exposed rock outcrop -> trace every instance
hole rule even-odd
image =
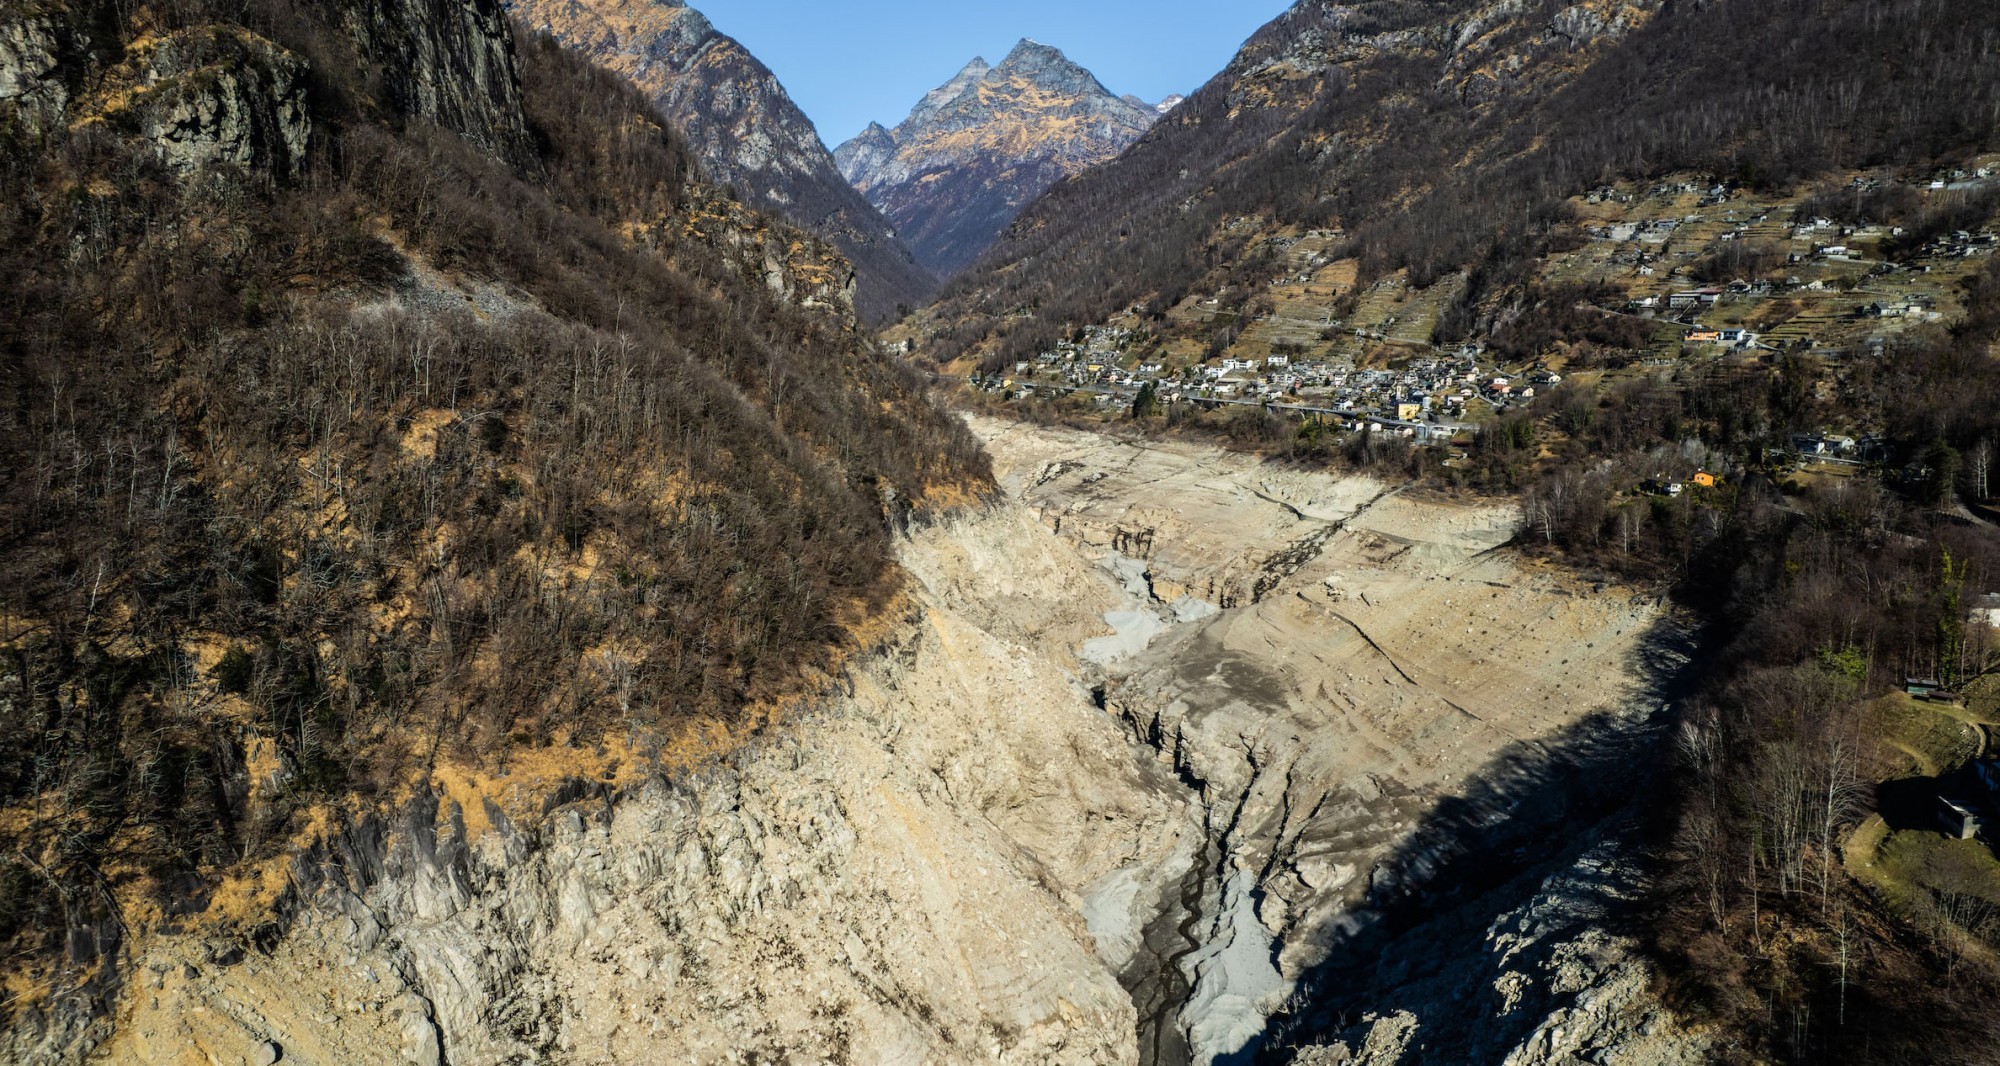
[[[184,178],[217,164],[282,179],[297,174],[314,133],[307,62],[284,48],[241,27],[219,24],[136,36],[105,69],[91,69],[107,56],[103,41],[91,42],[88,11],[30,14],[0,24],[0,118],[35,136],[62,125],[99,125],[152,142],[162,162]],[[497,0],[357,0],[330,13],[363,57],[369,93],[399,119],[433,122],[504,158],[518,161],[527,149],[527,132],[509,22]]]
[[[281,178],[294,177],[305,158],[312,122],[305,94],[305,63],[266,39],[234,28],[210,27],[147,38],[130,45],[121,64],[108,73],[104,87],[80,103],[80,124],[102,123],[126,129],[151,142],[165,165],[184,177],[217,163]]]
[[[1335,1040],[1301,1048],[1291,1060],[1300,1066],[1386,1066],[1411,1061],[1493,1062],[1505,1066],[1533,1066],[1585,1062],[1617,1066],[1677,1066],[1709,1059],[1713,1040],[1677,1022],[1663,1007],[1653,989],[1654,974],[1635,941],[1609,929],[1619,923],[1618,909],[1638,895],[1640,880],[1631,864],[1608,842],[1591,849],[1540,884],[1531,899],[1497,917],[1485,931],[1484,950],[1447,960],[1425,983],[1399,989],[1400,1001],[1420,1008],[1386,1007],[1347,1026]]]
[[[436,123],[504,158],[517,159],[525,149],[527,134],[510,24],[502,0],[357,0],[344,6],[342,18],[397,114]]]
[[[1023,39],[996,68],[977,57],[948,82],[929,93],[893,131],[875,124],[834,152],[843,174],[896,224],[924,265],[945,277],[963,269],[987,249],[1022,208],[1055,182],[1112,158],[1147,131],[1160,114],[1151,106],[1112,95],[1087,71],[1050,46]]]
[[[0,129],[14,123],[33,137],[61,124],[69,96],[68,88],[56,75],[61,50],[57,25],[50,19],[30,15],[12,20],[0,20]]]
[[[855,268],[830,242],[780,224],[776,225],[710,186],[694,188],[682,222],[688,233],[724,249],[730,257],[785,303],[804,309],[827,312],[852,328],[857,321],[857,276]]]
[[[735,40],[717,31],[701,13],[675,0],[509,0],[512,10],[528,29],[549,34],[634,82],[687,140],[714,183],[733,186],[746,203],[785,218],[833,242],[854,264],[858,274],[856,303],[864,318],[876,322],[892,316],[900,306],[917,306],[935,290],[936,282],[912,257],[887,220],[845,182],[814,127],[771,72]]]

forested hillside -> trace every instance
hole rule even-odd
[[[1568,237],[1564,199],[1604,183],[1692,170],[1759,186],[1783,186],[1839,168],[1939,161],[1993,144],[2000,119],[2000,15],[1990,7],[1933,0],[1778,0],[1772,3],[1591,0],[1585,4],[1378,0],[1356,4],[1300,3],[1258,33],[1224,72],[1193,95],[1121,158],[1057,187],[1023,214],[982,266],[964,275],[921,323],[943,361],[975,349],[999,361],[1043,349],[1054,335],[1139,303],[1156,314],[1197,293],[1240,307],[1279,269],[1251,240],[1260,230],[1339,228],[1346,239],[1331,255],[1358,258],[1361,285],[1404,268],[1418,287],[1460,270],[1472,278],[1444,333],[1469,337],[1537,256]]]
[[[985,492],[984,458],[963,430],[928,403],[914,377],[877,354],[840,302],[850,270],[828,247],[694,184],[688,151],[630,86],[543,38],[516,39],[497,0],[329,0],[314,4],[25,0],[0,9],[0,536],[0,943],[8,960],[3,1021],[26,1024],[48,1003],[115,992],[118,943],[164,922],[254,929],[283,919],[284,878],[257,873],[361,813],[427,788],[434,771],[535,759],[557,778],[623,760],[667,760],[690,730],[722,736],[820,685],[898,594],[890,531],[913,511]]]
[[[717,31],[701,13],[680,3],[655,0],[509,0],[508,9],[531,31],[548,33],[593,61],[632,80],[689,145],[711,183],[730,186],[745,203],[829,239],[857,268],[856,305],[870,323],[898,317],[931,297],[939,284],[916,260],[889,223],[845,181],[809,119],[798,108],[773,73],[737,41]]]

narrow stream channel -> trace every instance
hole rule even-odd
[[[1203,918],[1201,904],[1221,860],[1212,838],[1171,892],[1169,905],[1144,929],[1142,947],[1120,978],[1138,1011],[1139,1063],[1143,1066],[1191,1066],[1192,1050],[1180,1025],[1179,1013],[1193,992],[1182,962],[1200,947],[1197,930]]]

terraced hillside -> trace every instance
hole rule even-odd
[[[1240,312],[1286,274],[1281,242],[1315,230],[1341,230],[1346,240],[1331,258],[1355,258],[1363,287],[1403,270],[1417,289],[1461,271],[1469,278],[1437,337],[1450,343],[1484,337],[1511,315],[1538,256],[1561,251],[1574,240],[1572,199],[1613,181],[1652,182],[1687,173],[1768,192],[1875,165],[1955,166],[2000,141],[1989,106],[1967,107],[1966,93],[1991,101],[1995,58],[1974,43],[1992,30],[1993,11],[1920,0],[1853,0],[1825,8],[1800,0],[1695,6],[1610,0],[1516,4],[1454,0],[1434,5],[1301,3],[1259,32],[1225,70],[1114,163],[1053,191],[1015,225],[991,262],[956,283],[936,308],[909,326],[938,361],[1001,364],[1048,349],[1052,339],[1139,306],[1158,316],[1195,294]],[[1883,50],[1928,57],[1921,70],[1871,62]],[[1758,73],[1724,85],[1701,73],[1723,67]],[[1721,120],[1739,136],[1702,133]]]

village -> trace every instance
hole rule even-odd
[[[1338,229],[1271,233],[1263,239],[1282,269],[1260,292],[1191,294],[1159,319],[1136,307],[1010,366],[965,378],[969,385],[1002,402],[1033,399],[1068,404],[1080,413],[1126,414],[1147,390],[1158,409],[1249,407],[1351,431],[1392,434],[1416,444],[1465,446],[1478,427],[1569,382],[1578,387],[1712,366],[1748,370],[1797,354],[1828,362],[1879,353],[1902,333],[1947,320],[1959,312],[1959,283],[2000,248],[1990,210],[1975,221],[1913,236],[1902,226],[1841,224],[1821,214],[1827,190],[1776,197],[1699,177],[1646,185],[1604,186],[1572,201],[1579,238],[1575,247],[1541,262],[1541,281],[1594,294],[1576,310],[1626,322],[1642,343],[1602,359],[1568,346],[1509,356],[1477,342],[1438,344],[1438,322],[1467,285],[1462,275],[1414,289],[1401,273],[1362,287]],[[2000,157],[1963,169],[1916,178],[1882,173],[1856,174],[1838,193],[1862,199],[1894,195],[1928,208],[2000,197]],[[1797,439],[1785,461],[1840,472],[1888,460],[1866,426],[1840,426]],[[1677,495],[1679,482],[1662,481],[1658,491]],[[1231,227],[1255,231],[1256,220],[1238,219]]]
[[[1132,331],[1113,327],[1091,327],[1081,343],[1064,342],[1031,360],[1018,361],[1010,374],[974,376],[974,387],[1018,396],[1085,394],[1098,407],[1128,407],[1149,387],[1158,405],[1253,406],[1325,420],[1360,430],[1390,432],[1423,443],[1447,441],[1469,429],[1462,421],[1470,404],[1483,402],[1489,411],[1503,411],[1560,382],[1560,376],[1543,370],[1526,383],[1481,368],[1478,349],[1413,361],[1397,369],[1361,369],[1323,359],[1300,359],[1274,352],[1261,357],[1238,355],[1169,370],[1166,363],[1135,358],[1131,353]]]

